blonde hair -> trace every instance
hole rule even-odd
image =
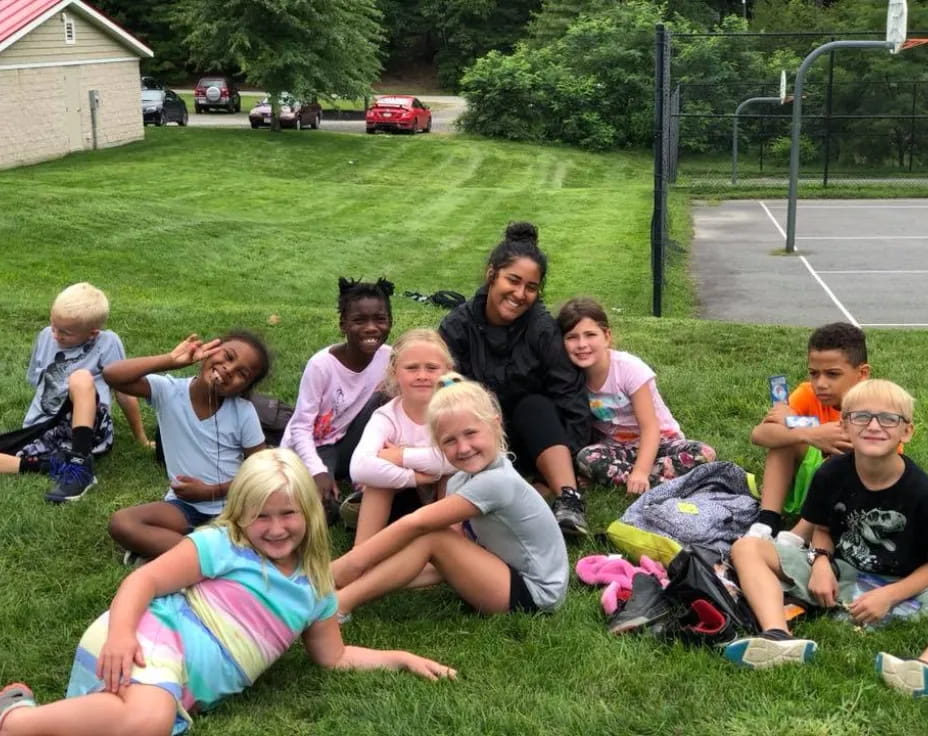
[[[449,414],[463,411],[470,412],[481,422],[488,424],[494,429],[497,437],[497,450],[503,454],[508,451],[505,433],[502,424],[502,413],[497,398],[481,384],[464,378],[459,373],[449,372],[440,377],[436,390],[427,408],[426,419],[434,445],[438,445],[438,423]]]
[[[842,413],[844,414],[857,408],[864,408],[867,403],[873,401],[889,405],[910,422],[913,420],[914,406],[915,400],[908,392],[893,382],[883,379],[869,379],[859,382],[846,392],[842,400]]]
[[[327,523],[315,482],[298,456],[290,449],[274,448],[260,451],[245,459],[230,486],[224,509],[212,524],[227,529],[232,542],[239,546],[253,548],[243,529],[255,521],[271,494],[282,491],[296,502],[306,522],[306,534],[297,551],[304,571],[321,597],[335,590],[332,576]]]
[[[428,344],[440,352],[445,363],[446,369],[450,371],[454,368],[454,361],[446,342],[436,330],[425,328],[415,328],[405,332],[394,342],[388,364],[384,381],[384,390],[389,396],[394,397],[398,394],[398,387],[396,377],[397,363],[402,352],[415,344]]]
[[[70,320],[76,320],[84,327],[90,329],[101,329],[106,322],[109,315],[109,303],[107,297],[101,290],[86,282],[80,282],[68,286],[57,295],[51,307],[51,315]]]

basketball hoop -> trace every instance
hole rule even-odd
[[[928,38],[911,38],[905,40],[902,44],[900,50],[904,50],[918,46],[928,44]]]
[[[887,12],[886,31],[886,41],[894,45],[889,52],[896,54],[906,47],[907,21],[907,7],[906,0],[889,0]]]
[[[787,78],[785,70],[781,70],[780,82],[779,95],[781,104],[785,104],[788,100],[787,91]]]

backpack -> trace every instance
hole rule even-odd
[[[294,408],[276,398],[261,394],[252,394],[249,399],[256,409],[260,424],[265,436],[266,442],[269,446],[276,447],[280,446],[284,431],[294,412]]]

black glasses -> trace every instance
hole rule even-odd
[[[910,420],[898,413],[884,412],[875,413],[862,410],[845,412],[843,417],[852,424],[860,426],[868,426],[875,417],[880,427],[885,428],[894,428],[903,423],[909,423]]]

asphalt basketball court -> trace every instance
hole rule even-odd
[[[691,268],[697,287],[701,317],[707,319],[814,327],[831,321],[849,321],[862,327],[928,328],[928,199],[893,199],[889,200],[810,200],[797,202],[796,253],[788,255],[784,253],[787,200],[732,200],[713,204],[696,202],[693,209],[694,229]]]

